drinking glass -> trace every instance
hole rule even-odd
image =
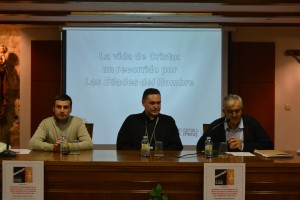
[[[72,155],[80,155],[79,144],[79,140],[73,140],[73,142],[72,143],[76,145],[76,150],[73,150],[69,153]]]
[[[227,150],[227,142],[220,142],[219,151],[219,155],[217,156],[224,158],[225,158],[229,155],[226,154]]]
[[[164,156],[163,151],[163,142],[161,141],[156,141],[155,145],[155,149],[154,156],[161,157],[163,157]]]

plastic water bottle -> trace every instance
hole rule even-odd
[[[60,145],[60,154],[65,155],[69,154],[69,144],[68,146],[67,138],[65,134],[63,134],[62,137]]]
[[[212,142],[211,137],[207,137],[206,141],[205,142],[205,157],[208,158],[212,158],[213,156],[213,140]]]
[[[148,136],[143,136],[143,138],[141,142],[141,156],[144,157],[149,157],[150,153],[150,145],[148,141]]]

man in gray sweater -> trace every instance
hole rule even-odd
[[[54,116],[44,119],[40,124],[32,137],[29,142],[28,148],[32,150],[40,150],[49,151],[60,152],[60,147],[61,139],[63,134],[65,135],[69,144],[69,151],[78,150],[88,150],[93,149],[93,145],[92,140],[82,119],[78,117],[72,116],[70,114],[72,110],[72,98],[65,94],[61,95],[57,96],[54,100],[53,110]],[[74,143],[72,142],[79,139],[79,143]]]

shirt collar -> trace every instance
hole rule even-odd
[[[243,129],[244,127],[243,122],[243,118],[241,118],[240,122],[237,128],[238,129]],[[225,117],[224,124],[224,130],[230,129],[227,123],[226,124],[226,119]]]
[[[157,118],[158,117],[160,116],[160,112],[154,119],[151,120],[149,116],[146,115],[145,111],[143,111],[143,118],[144,116],[145,120],[150,121],[155,121]]]

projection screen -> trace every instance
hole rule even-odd
[[[64,91],[73,98],[72,115],[78,116],[90,123],[94,123],[93,144],[115,144],[118,132],[123,122],[128,115],[144,111],[141,101],[143,91],[147,88],[156,88],[160,90],[162,101],[161,113],[172,116],[175,120],[179,130],[183,145],[195,145],[202,134],[202,123],[208,123],[221,116],[221,109],[222,93],[224,93],[224,66],[222,70],[222,31],[218,28],[134,28],[130,27],[114,28],[103,27],[97,28],[81,27],[64,27],[63,31],[64,55]]]

